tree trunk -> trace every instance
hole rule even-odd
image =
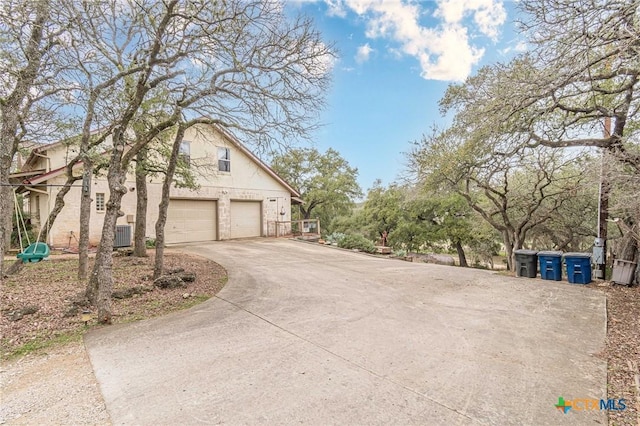
[[[311,214],[310,216],[311,210],[307,210],[301,207],[300,210],[302,212],[303,220],[307,220],[311,218]]]
[[[5,235],[5,247],[11,248],[11,242],[12,234],[14,223],[13,218],[13,214],[6,216],[6,222],[5,226],[7,231]],[[8,192],[9,195],[8,200],[8,205],[9,211],[14,212],[15,208],[16,199],[14,197],[13,187],[8,187],[9,191]]]
[[[82,190],[80,209],[79,252],[78,281],[86,281],[88,274],[88,252],[89,246],[90,224],[91,209],[92,197],[91,199],[92,190],[91,185],[93,169],[93,165],[89,158],[87,157],[83,159],[83,167]]]
[[[109,180],[110,196],[107,204],[106,209],[100,244],[97,253],[93,270],[87,286],[87,297],[92,304],[98,308],[98,322],[107,324],[111,324],[111,295],[113,287],[113,278],[112,274],[113,258],[113,249],[115,237],[115,232],[117,220],[120,215],[120,209],[122,197],[126,192],[126,188],[124,185],[125,175],[123,172],[120,177],[116,176],[110,176]]]
[[[3,262],[5,253],[9,246],[8,241],[10,241],[11,229],[7,224],[7,220],[4,218],[11,217],[11,205],[10,200],[13,196],[12,188],[8,186],[9,182],[9,174],[11,163],[11,159],[3,147],[0,162],[0,245],[0,277],[4,276]]]
[[[87,286],[86,295],[92,305],[97,306],[98,322],[106,324],[110,324],[112,320],[111,305],[111,295],[113,287],[113,277],[112,273],[113,259],[113,250],[117,218],[123,214],[120,210],[123,196],[128,192],[124,184],[126,179],[126,170],[121,163],[124,147],[123,129],[119,128],[114,131],[113,140],[114,145],[107,175],[110,196],[106,208],[100,244],[96,256],[94,267]]]
[[[44,223],[44,227],[41,231],[41,237],[40,237],[42,241],[47,241],[48,234],[54,223],[58,215],[61,211],[65,205],[64,196],[70,191],[73,184],[81,178],[75,176],[67,174],[67,180],[64,185],[57,194],[56,197],[53,209],[51,210],[47,219]],[[67,173],[72,173],[69,169]]]
[[[161,200],[159,207],[158,220],[155,227],[156,236],[154,274],[154,279],[162,275],[163,271],[164,241],[165,237],[164,230],[166,223],[170,192],[170,188],[177,165],[180,146],[186,129],[180,125],[175,136],[171,154],[163,184]]]
[[[640,235],[639,230],[640,231],[638,224],[634,224],[632,218],[628,218],[623,221],[623,226],[619,226],[622,236],[614,245],[614,255],[616,259],[631,261],[633,261],[636,255],[638,242],[634,234]]]
[[[177,165],[180,147],[186,129],[180,125],[175,136],[169,161],[162,189],[161,201],[159,207],[158,219],[155,226],[156,237],[154,270],[153,277],[155,279],[161,276],[163,272],[164,238],[164,230],[166,223],[170,192],[171,185],[175,171]]]
[[[0,277],[4,276],[3,262],[5,253],[9,248],[12,228],[10,224],[13,211],[13,198],[14,194],[9,179],[13,158],[17,149],[17,145],[15,139],[15,133],[18,123],[18,108],[3,107],[0,113],[2,119],[0,135],[0,238]]]
[[[464,250],[460,241],[456,241],[454,244],[458,255],[459,261],[461,267],[468,267],[468,266]]]
[[[0,277],[3,277],[3,265],[4,255],[10,242],[11,228],[7,223],[12,214],[11,207],[11,200],[13,196],[13,191],[10,185],[9,178],[13,159],[19,147],[19,138],[16,134],[21,120],[21,114],[28,111],[22,111],[24,101],[34,84],[41,66],[43,54],[45,50],[41,50],[45,25],[49,18],[49,2],[37,2],[36,15],[27,42],[23,45],[26,64],[23,68],[14,70],[17,77],[13,90],[3,101],[0,111],[0,255]]]
[[[136,210],[134,236],[134,250],[133,255],[137,257],[147,257],[146,240],[146,222],[148,195],[146,178],[147,176],[144,168],[147,158],[147,149],[143,147],[137,155],[136,176]]]
[[[507,270],[511,271],[515,271],[515,266],[514,249],[507,230],[502,231],[503,237],[503,243],[505,247],[507,266]]]

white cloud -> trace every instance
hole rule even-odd
[[[484,49],[475,48],[469,45],[467,31],[465,27],[455,25],[447,25],[442,29],[433,35],[429,48],[429,53],[421,54],[419,58],[422,70],[421,76],[426,79],[449,81],[448,80],[460,81],[464,80],[471,72],[472,68],[482,57],[484,53]]]
[[[335,16],[343,18],[345,17],[347,12],[341,0],[325,0],[328,8],[327,14],[330,16]]]
[[[525,52],[528,50],[528,46],[526,42],[524,41],[518,41],[515,45],[511,45],[505,48],[500,50],[499,53],[504,56],[508,55],[512,52],[521,53]]]
[[[441,0],[435,13],[435,16],[444,18],[445,23],[460,23],[466,15],[472,14],[475,22],[481,33],[494,39],[497,37],[500,28],[506,19],[506,12],[500,0]]]
[[[515,46],[514,50],[521,53],[524,52],[526,52],[528,50],[528,46],[526,42],[525,41],[521,41]]]
[[[396,43],[388,47],[390,52],[411,56],[417,59],[421,68],[421,76],[427,79],[460,81],[465,79],[484,54],[484,49],[471,45],[470,34],[478,33],[495,40],[506,19],[506,13],[501,0],[439,0],[432,16],[440,21],[429,28],[421,23],[421,19],[427,12],[423,3],[409,0],[325,0],[331,9],[345,12],[349,9],[366,22],[366,36],[371,39],[383,39]],[[355,61],[364,62],[371,52],[360,46]],[[468,18],[474,19],[472,25]]]
[[[359,47],[358,47],[356,56],[355,57],[356,62],[360,64],[365,62],[369,59],[370,55],[373,51],[373,50],[369,45],[368,43]]]

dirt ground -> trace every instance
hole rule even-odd
[[[55,336],[69,336],[65,344],[58,344],[23,355],[13,355],[11,359],[0,364],[0,386],[1,390],[0,424],[111,424],[81,338],[85,326],[80,320],[80,314],[70,319],[62,317],[78,288],[73,277],[73,264],[57,265],[53,262],[44,262],[40,265],[30,265],[18,276],[4,282],[0,298],[3,313],[0,323],[3,359],[33,341],[41,341],[44,336],[60,340]],[[595,291],[605,292],[607,297],[608,330],[605,346],[599,356],[608,361],[608,398],[625,398],[627,410],[609,413],[609,425],[640,426],[640,287],[613,286],[602,282],[588,285]],[[226,274],[220,266],[207,260],[173,253],[168,255],[167,269],[183,268],[196,273],[197,281],[185,289],[165,290],[156,289],[133,297],[114,301],[115,322],[132,321],[161,314],[199,302],[219,291],[226,280]],[[119,271],[116,289],[151,286],[148,277],[152,259],[118,258],[116,266]],[[38,311],[17,321],[8,321],[7,313],[28,305],[39,305]]]
[[[2,391],[0,410],[0,424],[19,425],[107,425],[111,423],[83,343],[79,340],[36,354],[32,354],[2,364],[0,368],[0,387]]]
[[[598,355],[607,360],[608,366],[608,397],[613,399],[625,398],[627,408],[622,411],[609,411],[609,424],[619,426],[640,426],[640,286],[630,287],[601,283],[589,285],[596,291],[604,291],[607,296],[607,335],[605,349]]]
[[[2,358],[0,365],[0,424],[34,425],[39,424],[79,425],[90,424],[96,425],[111,424],[82,340],[82,335],[88,328],[97,326],[94,318],[84,325],[81,308],[74,312],[74,302],[83,289],[76,281],[77,259],[72,256],[52,256],[52,260],[24,266],[19,273],[3,280],[0,290],[0,347]],[[113,299],[114,323],[130,322],[164,314],[199,303],[216,294],[226,284],[226,271],[219,265],[207,259],[170,252],[166,255],[165,270],[181,270],[195,274],[195,281],[173,289],[161,289],[154,287],[150,277],[153,266],[153,257],[144,258],[114,257],[114,290],[127,297]]]
[[[19,273],[3,279],[0,290],[0,353],[6,358],[46,345],[52,340],[66,340],[87,330],[82,314],[87,308],[83,306],[85,285],[77,281],[77,256],[50,256],[51,260],[25,265]],[[157,288],[151,279],[153,268],[153,251],[149,251],[150,256],[145,258],[122,256],[114,257],[113,277],[114,283],[112,303],[113,323],[129,322],[155,316],[194,305],[216,294],[226,281],[226,271],[216,263],[202,258],[169,252],[165,257],[165,272],[195,273],[195,282],[184,282],[185,286],[168,289]],[[91,311],[88,326],[96,326],[95,314]],[[94,260],[90,259],[90,268]]]

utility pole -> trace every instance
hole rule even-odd
[[[594,243],[593,254],[593,259],[596,266],[595,268],[594,275],[596,278],[605,279],[606,266],[607,236],[607,226],[610,188],[606,169],[607,167],[608,156],[607,149],[603,148],[601,160],[601,171],[599,193],[598,218],[598,228],[597,237]],[[609,138],[611,135],[611,118],[605,116],[603,134],[604,138]]]

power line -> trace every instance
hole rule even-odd
[[[52,184],[27,184],[29,183],[14,184],[8,183],[10,184],[0,184],[0,186],[7,187],[19,187],[23,186],[28,187],[82,187],[82,185],[78,185]]]

